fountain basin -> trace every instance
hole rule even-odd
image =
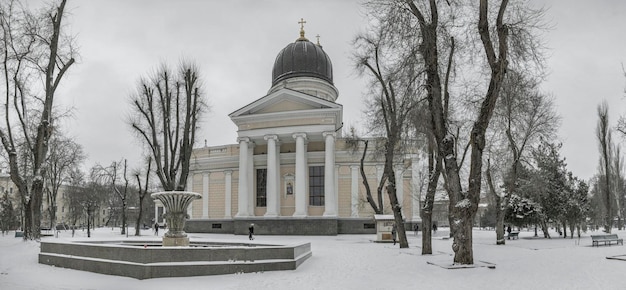
[[[254,244],[211,242],[193,242],[191,247],[162,247],[154,246],[160,242],[153,240],[133,240],[131,241],[104,241],[70,242],[42,241],[39,257],[39,263],[61,267],[104,274],[130,277],[138,279],[213,275],[256,272],[283,270],[295,270],[298,266],[312,255],[310,243],[298,243],[286,245]]]

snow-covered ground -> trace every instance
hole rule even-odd
[[[626,247],[619,245],[591,247],[590,231],[580,239],[563,239],[553,232],[554,239],[533,238],[533,233],[522,231],[519,240],[509,240],[505,246],[496,246],[494,231],[474,230],[474,260],[496,264],[495,270],[484,267],[450,270],[426,263],[431,262],[452,264],[451,239],[444,239],[448,234],[447,229],[439,229],[433,241],[434,255],[421,256],[421,236],[409,235],[410,249],[400,249],[396,246],[371,242],[376,235],[302,236],[257,236],[254,242],[283,243],[293,241],[309,241],[312,245],[313,256],[302,264],[297,270],[213,276],[153,279],[143,280],[98,274],[37,264],[39,246],[38,242],[23,242],[21,238],[15,238],[12,231],[8,236],[0,237],[0,289],[172,289],[442,289],[626,289],[626,261],[605,259],[609,256],[626,255]],[[190,239],[195,240],[205,239],[229,241],[248,241],[246,236],[190,233]],[[119,234],[119,229],[102,228],[95,231],[91,239],[127,239]],[[59,239],[72,239],[69,231],[60,233]],[[143,238],[155,238],[150,231],[143,231]],[[75,239],[84,239],[86,232],[78,231]],[[626,238],[626,231],[615,231],[621,237]],[[52,236],[43,239],[57,239]]]

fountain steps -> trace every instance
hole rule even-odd
[[[285,270],[295,270],[298,266],[312,255],[309,243],[284,246],[270,246],[258,245],[254,247],[191,248],[169,247],[144,247],[105,244],[42,242],[38,263],[104,274],[130,277],[138,279],[215,275]]]

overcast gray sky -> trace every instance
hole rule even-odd
[[[124,120],[129,113],[128,96],[134,89],[139,77],[150,72],[162,61],[175,66],[182,57],[195,60],[200,66],[211,111],[202,123],[197,146],[203,146],[205,138],[209,146],[236,143],[236,128],[228,117],[229,113],[265,95],[271,84],[271,70],[277,53],[298,37],[298,19],[305,18],[307,37],[313,41],[318,33],[321,43],[333,62],[335,87],[341,92],[337,101],[344,106],[344,128],[362,123],[362,104],[363,82],[355,75],[350,59],[351,41],[355,34],[367,27],[357,0],[289,1],[285,0],[249,1],[153,1],[92,0],[88,1],[69,1],[68,27],[77,37],[82,58],[70,72],[58,92],[58,101],[75,108],[75,117],[65,122],[68,129],[89,155],[87,168],[95,163],[106,164],[126,157],[137,168],[142,150]],[[586,179],[593,176],[598,165],[597,142],[595,138],[596,106],[605,98],[608,102],[613,123],[624,112],[624,88],[626,84],[621,65],[626,59],[626,1],[616,0],[578,1],[562,0],[534,0],[550,7],[547,16],[555,28],[544,36],[550,49],[548,64],[551,73],[542,88],[556,96],[557,109],[563,120],[558,135],[564,144],[563,153],[573,174]]]

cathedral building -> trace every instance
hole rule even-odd
[[[255,233],[262,234],[334,235],[338,234],[375,233],[374,213],[366,199],[366,192],[360,172],[363,147],[354,148],[341,136],[343,106],[337,102],[340,94],[333,81],[332,61],[320,44],[309,41],[301,28],[300,37],[279,52],[273,65],[271,86],[266,95],[233,112],[229,116],[238,129],[237,144],[197,148],[193,151],[187,190],[202,194],[202,199],[195,200],[190,207],[186,231],[195,232],[246,234],[250,223],[255,224]],[[416,154],[408,154],[395,167],[398,196],[407,224],[419,223],[420,200],[418,186],[418,173],[422,167]],[[383,157],[369,152],[364,161],[363,168],[374,195],[383,172]],[[163,208],[157,204],[155,219],[162,221]],[[385,214],[391,214],[386,191],[384,200]]]

